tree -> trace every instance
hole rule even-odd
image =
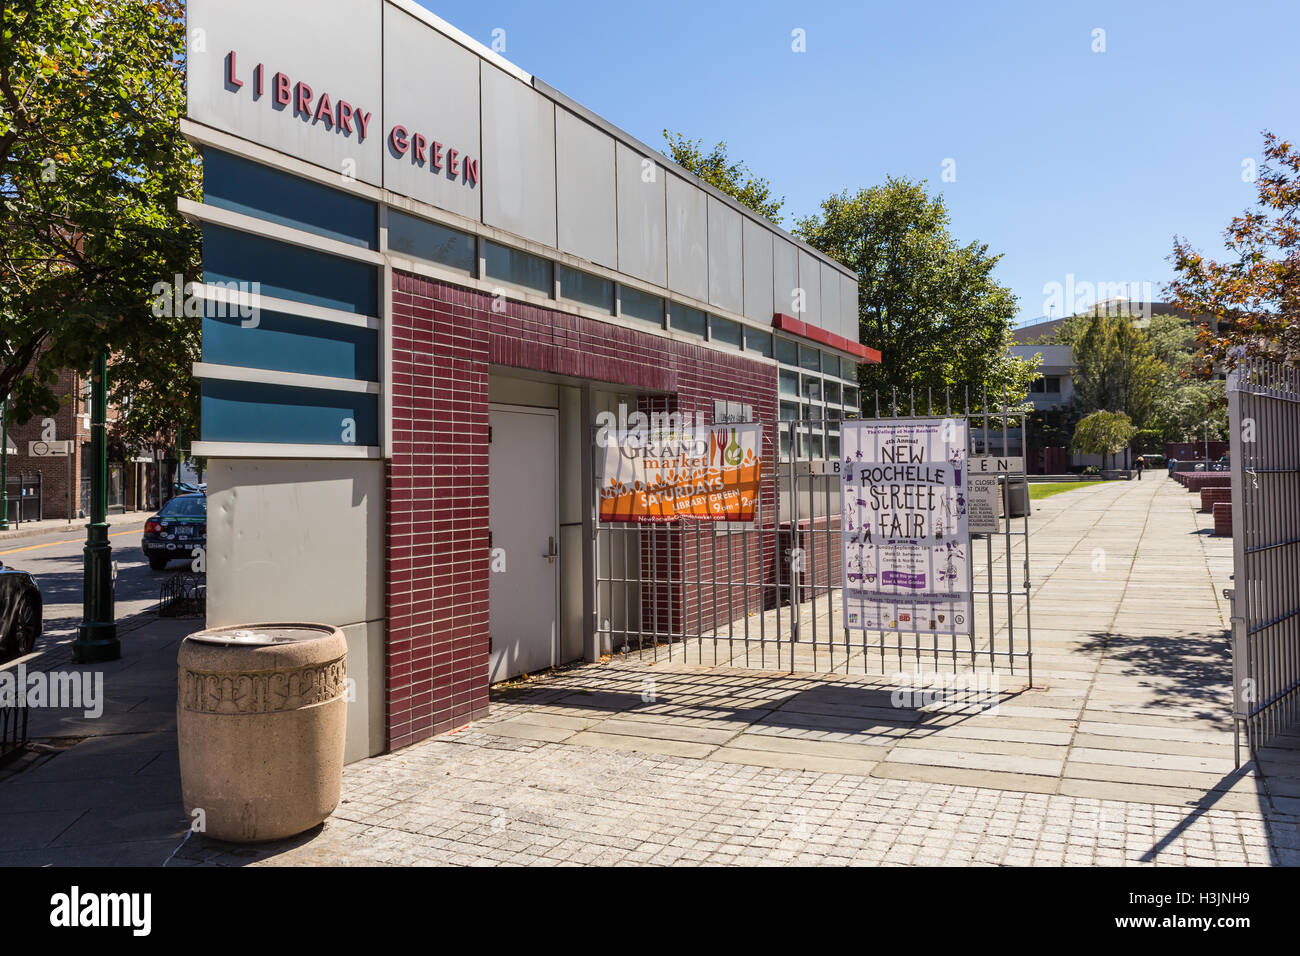
[[[1072,450],[1085,454],[1093,454],[1111,456],[1123,451],[1137,434],[1138,430],[1125,413],[1098,410],[1082,418],[1075,427],[1072,444]]]
[[[967,388],[975,405],[987,387],[991,404],[1001,402],[1004,392],[1014,403],[1023,400],[1038,364],[1010,355],[1016,300],[1012,293],[992,277],[1000,256],[988,254],[988,245],[976,242],[960,246],[948,232],[949,217],[941,196],[930,197],[924,183],[890,177],[884,185],[833,195],[824,202],[819,213],[798,221],[795,232],[804,241],[856,271],[859,281],[859,318],[861,341],[881,351],[882,363],[858,367],[865,403],[879,390],[883,402],[895,387],[904,393],[913,388],[921,396],[931,389],[939,406],[949,389],[955,405],[963,401]]]
[[[3,10],[3,48],[0,52],[0,351],[0,395],[11,394],[10,415],[18,421],[55,411],[61,398],[52,391],[59,368],[87,371],[101,350],[132,361],[109,371],[111,380],[125,375],[180,391],[194,389],[189,368],[178,368],[163,341],[197,327],[197,318],[157,316],[150,310],[156,284],[198,271],[198,232],[175,214],[176,196],[198,197],[198,159],[177,131],[185,108],[184,75],[185,28],[183,0],[6,0]]]
[[[773,199],[771,182],[754,175],[744,163],[730,160],[725,142],[719,142],[707,154],[702,150],[703,140],[689,140],[682,134],[664,130],[663,135],[668,144],[671,158],[678,165],[778,225],[782,222],[780,212],[785,199]]]
[[[1084,413],[1106,409],[1120,410],[1139,428],[1144,427],[1170,371],[1156,356],[1149,338],[1128,315],[1112,315],[1100,310],[1068,318],[1062,325],[1059,335],[1061,341],[1072,346],[1075,365],[1073,376],[1074,401]]]
[[[1256,173],[1256,208],[1234,218],[1224,233],[1226,248],[1233,258],[1222,262],[1204,257],[1184,237],[1176,237],[1171,258],[1178,276],[1166,289],[1167,296],[1183,310],[1215,318],[1197,333],[1204,352],[1203,372],[1219,364],[1232,367],[1250,355],[1300,366],[1300,216],[1300,152],[1268,131],[1264,133],[1264,160]]]

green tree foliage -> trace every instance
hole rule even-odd
[[[197,318],[157,316],[150,309],[156,283],[197,272],[198,232],[175,214],[176,196],[198,197],[199,172],[196,156],[177,132],[185,106],[184,77],[185,26],[183,0],[5,0],[0,65],[0,394],[12,394],[11,414],[17,420],[53,411],[63,397],[52,392],[58,368],[89,369],[96,354],[107,347],[117,366],[109,371],[119,393],[132,386],[167,387],[176,403],[194,389],[188,366],[176,356],[197,342]]]
[[[707,154],[703,149],[703,140],[688,140],[684,135],[663,130],[663,135],[668,144],[670,157],[675,163],[764,217],[775,224],[781,224],[780,212],[785,200],[773,198],[771,184],[768,180],[755,176],[744,163],[729,159],[726,142],[718,142]]]
[[[1149,336],[1138,327],[1131,316],[1098,311],[1072,317],[1062,324],[1061,341],[1072,346],[1076,368],[1073,377],[1074,400],[1085,413],[1096,410],[1122,411],[1139,428],[1144,426],[1168,377],[1169,369],[1156,355]]]
[[[929,196],[924,182],[890,178],[883,185],[832,196],[823,203],[819,213],[799,221],[795,231],[805,242],[855,270],[859,279],[859,322],[862,343],[881,351],[882,363],[858,367],[864,402],[869,408],[877,389],[884,401],[893,389],[925,395],[932,392],[941,406],[947,388],[957,404],[969,388],[974,405],[987,387],[990,404],[1000,403],[1004,392],[1014,403],[1023,400],[1037,365],[1010,355],[1016,298],[992,276],[1000,257],[989,253],[987,244],[975,242],[960,246],[948,231],[949,216],[941,196]]]
[[[1121,453],[1139,432],[1125,412],[1114,412],[1098,410],[1082,418],[1075,427],[1071,448],[1078,453],[1110,456]]]

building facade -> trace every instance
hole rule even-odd
[[[825,423],[801,432],[802,457],[837,457],[839,420],[858,415],[857,365],[880,357],[859,343],[856,276],[408,0],[322,0],[266,4],[249,0],[190,0],[189,30],[205,47],[189,57],[189,111],[182,130],[204,155],[203,201],[178,203],[204,229],[203,279],[202,438],[191,450],[208,461],[208,624],[318,620],[344,628],[356,698],[349,711],[349,759],[409,744],[486,714],[489,681],[611,650],[595,618],[602,558],[594,550],[593,430],[599,413],[688,412],[716,422],[735,412],[763,426],[764,459],[774,465],[783,453],[777,419],[812,418]],[[686,572],[711,558],[682,534],[637,557]],[[670,613],[686,618],[698,611],[682,593]]]

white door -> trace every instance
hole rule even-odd
[[[491,535],[489,624],[491,637],[490,680],[495,682],[558,664],[558,421],[556,410],[490,406],[489,510]]]

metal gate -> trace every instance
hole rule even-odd
[[[764,466],[755,521],[737,524],[684,519],[662,525],[602,521],[594,514],[595,629],[601,645],[616,655],[773,670],[877,674],[979,670],[1026,674],[1032,685],[1028,484],[1024,471],[1025,410],[983,401],[973,408],[967,395],[959,410],[949,400],[911,394],[903,404],[895,395],[876,405],[876,419],[901,418],[966,421],[972,456],[999,455],[1020,458],[1020,468],[1003,479],[1002,498],[1005,513],[997,533],[971,536],[971,635],[863,630],[846,627],[843,605],[839,459],[842,422],[835,419],[793,419],[762,423]]]
[[[1228,376],[1234,577],[1231,628],[1236,763],[1240,766],[1241,731],[1245,730],[1251,754],[1294,725],[1300,714],[1300,371],[1272,362],[1249,360]]]

